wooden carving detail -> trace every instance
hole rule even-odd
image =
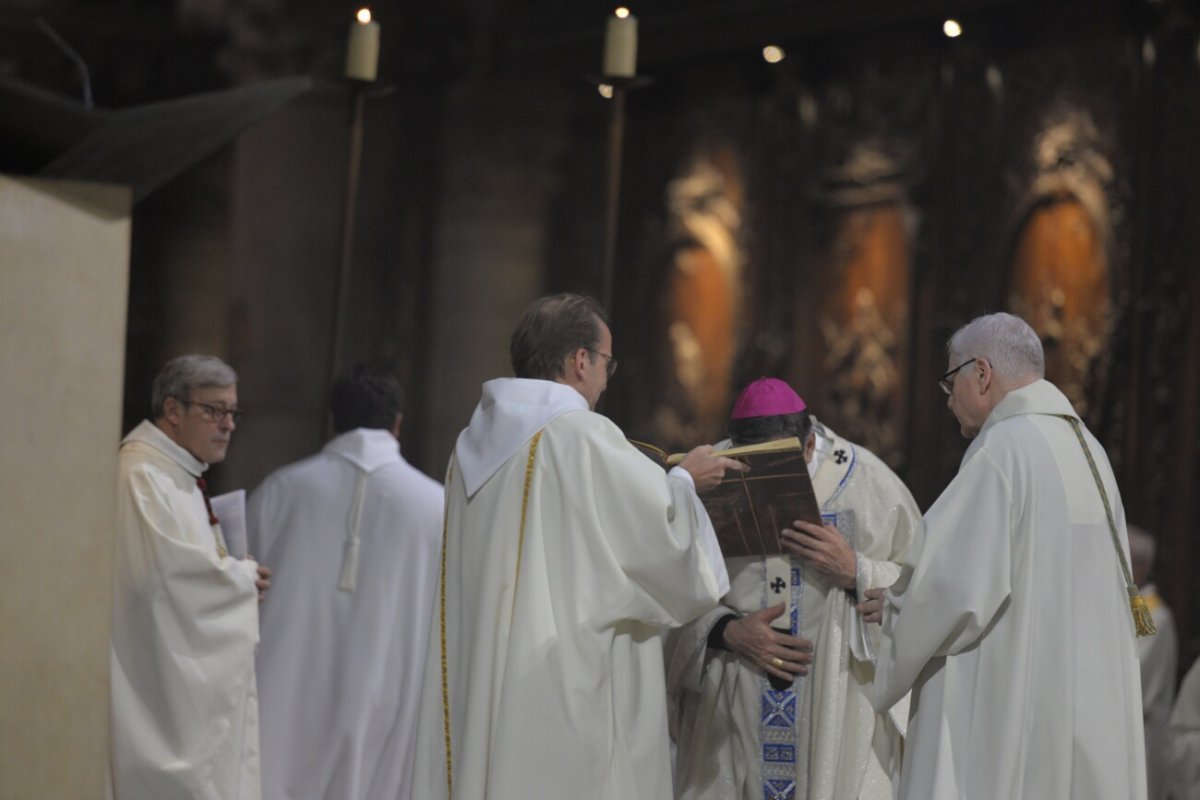
[[[723,437],[725,417],[731,401],[731,383],[742,305],[745,256],[741,243],[743,193],[740,172],[734,154],[726,147],[699,154],[682,174],[668,185],[667,198],[673,243],[662,297],[668,352],[667,388],[654,414],[654,427],[660,440],[674,445],[688,446]]]
[[[902,467],[907,444],[903,441],[905,372],[912,264],[910,239],[913,223],[895,165],[876,150],[859,149],[845,168],[829,174],[837,180],[830,184],[829,203],[839,208],[828,253],[828,267],[820,281],[823,312],[818,323],[826,349],[824,398],[817,411],[844,435],[868,447],[896,469]]]
[[[1046,377],[1064,391],[1080,415],[1086,418],[1093,413],[1093,400],[1102,392],[1107,376],[1107,353],[1112,330],[1113,292],[1110,261],[1111,239],[1107,193],[1113,170],[1093,145],[1097,135],[1088,115],[1075,111],[1043,130],[1034,146],[1034,158],[1039,170],[1026,203],[1015,239],[1009,271],[1009,309],[1026,319],[1043,340],[1046,357]]]

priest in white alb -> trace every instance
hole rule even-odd
[[[337,378],[331,391],[330,406],[334,436],[318,454],[275,471],[252,494],[247,506],[248,537],[252,551],[275,571],[276,579],[262,610],[262,638],[258,655],[264,800],[406,800],[410,799],[418,705],[442,534],[443,488],[404,460],[399,449],[402,391],[395,376],[358,366]]]
[[[1166,767],[1168,795],[1174,800],[1200,800],[1200,659],[1197,659],[1188,670],[1179,688],[1167,731]]]
[[[228,555],[219,522],[212,511],[203,475],[209,465],[224,460],[238,415],[236,373],[219,358],[190,354],[169,361],[153,382],[153,419],[142,422],[120,443],[111,648],[111,771],[115,800],[257,800],[260,796],[258,715],[254,660],[259,631],[258,604],[269,583],[269,569]]]
[[[1178,638],[1171,609],[1165,603],[1152,580],[1157,549],[1156,541],[1150,533],[1135,525],[1127,525],[1133,579],[1150,613],[1156,632],[1153,636],[1141,637],[1137,640],[1141,679],[1148,793],[1148,800],[1167,800],[1166,776],[1167,728],[1176,694],[1178,654]]]
[[[460,434],[446,475],[447,519],[422,697],[414,795],[422,800],[523,800],[542,797],[582,800],[661,800],[671,794],[661,629],[683,624],[714,607],[729,586],[714,532],[695,491],[714,487],[727,469],[741,466],[704,446],[693,451],[669,474],[628,443],[616,425],[593,410],[615,366],[611,334],[598,304],[578,295],[540,298],[522,315],[509,346],[516,378],[488,381],[468,427]]]
[[[923,533],[896,584],[884,594],[882,635],[874,688],[875,709],[887,709],[911,689],[911,705],[899,797],[914,800],[997,798],[1018,800],[1144,800],[1147,792],[1139,673],[1135,637],[1153,629],[1130,573],[1122,500],[1104,449],[1084,426],[1064,394],[1043,378],[1044,357],[1040,339],[1022,319],[1000,312],[977,318],[956,332],[948,344],[948,372],[939,380],[964,436],[971,440],[955,478],[925,515]]]
[[[901,480],[872,452],[843,438],[813,419],[804,401],[783,381],[766,377],[750,384],[737,399],[728,425],[731,441],[717,445],[718,449],[793,437],[803,442],[805,458],[824,525],[797,524],[782,533],[783,556],[739,556],[726,561],[732,585],[718,608],[668,636],[668,681],[672,729],[678,748],[675,797],[685,800],[892,800],[892,775],[898,771],[907,716],[907,702],[877,715],[870,700],[877,625],[864,623],[853,608],[865,589],[888,586],[899,576],[901,556],[919,526],[920,512]]]

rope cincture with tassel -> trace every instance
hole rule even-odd
[[[1157,630],[1148,607],[1133,579],[1125,554],[1120,542],[1107,494],[1094,459],[1083,435],[1080,421],[1076,418],[1062,415],[1071,425],[1083,450],[1097,486],[1104,506],[1114,548],[1118,557],[1129,596],[1136,637],[1155,635]]]
[[[1155,635],[1157,631],[1149,608],[1136,586],[1129,586],[1130,602],[1136,633],[1139,637]]]

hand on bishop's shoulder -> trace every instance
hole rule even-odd
[[[816,525],[797,519],[790,527],[781,531],[781,545],[786,552],[803,559],[812,567],[842,588],[853,589],[857,582],[857,558],[854,549],[834,525]]]
[[[713,488],[719,484],[729,470],[744,472],[750,467],[734,459],[722,456],[710,445],[702,445],[693,449],[684,457],[679,466],[689,472],[699,493]]]

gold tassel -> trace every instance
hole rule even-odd
[[[1135,626],[1136,635],[1139,637],[1155,635],[1157,631],[1150,611],[1144,599],[1134,589],[1130,587],[1130,603]]]

